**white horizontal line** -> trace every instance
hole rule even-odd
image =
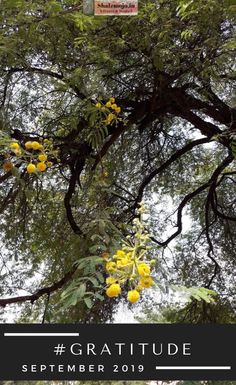
[[[7,337],[38,337],[45,336],[43,337],[58,336],[79,336],[79,333],[4,333],[4,336]]]
[[[156,366],[156,370],[231,370],[231,366]]]

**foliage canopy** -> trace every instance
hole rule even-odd
[[[234,290],[236,209],[235,192],[236,115],[234,87],[235,77],[235,2],[228,0],[189,1],[183,0],[140,0],[138,17],[92,17],[83,15],[81,0],[39,0],[31,2],[24,0],[1,0],[0,61],[1,85],[1,160],[0,223],[2,247],[0,265],[1,272],[0,303],[3,307],[12,303],[25,303],[23,319],[31,320],[41,316],[48,321],[72,321],[99,322],[108,318],[114,303],[112,299],[101,301],[104,272],[101,262],[101,252],[114,253],[128,234],[132,237],[132,220],[137,217],[138,204],[144,200],[149,209],[149,229],[153,246],[152,258],[158,259],[156,274],[160,288],[166,284],[167,276],[170,283],[214,289],[235,306]],[[52,165],[43,172],[29,174],[26,170],[27,158],[9,150],[9,143],[16,142],[23,148],[26,141],[52,141],[48,156]],[[76,304],[81,298],[86,300],[68,312],[60,300],[61,289],[68,289],[70,305]],[[103,106],[112,96],[121,111],[109,119],[110,108],[101,110],[97,103]],[[14,168],[6,172],[6,157],[14,163]],[[190,225],[186,227],[186,217]]]

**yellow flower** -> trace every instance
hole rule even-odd
[[[43,144],[40,143],[39,146],[38,150],[42,151],[44,148]]]
[[[46,161],[47,159],[47,155],[45,154],[40,154],[38,157],[38,159],[42,162]]]
[[[50,167],[52,167],[53,163],[49,161],[48,163],[47,161],[47,165],[48,169]]]
[[[117,250],[116,252],[116,256],[120,258],[126,257],[124,256],[126,255],[125,252],[123,250]]]
[[[29,163],[27,167],[27,172],[30,174],[35,172],[36,170],[36,166],[34,164],[30,163]]]
[[[27,141],[25,144],[25,148],[28,150],[32,149],[32,142],[31,141]]]
[[[20,148],[19,144],[16,142],[14,142],[10,144],[10,148],[13,150],[19,150]]]
[[[38,163],[37,164],[37,170],[42,172],[46,170],[46,164],[44,162],[40,162]]]
[[[109,285],[114,284],[116,281],[116,279],[110,276],[111,277],[107,277],[106,280],[106,284]]]
[[[110,284],[112,285],[108,287],[106,291],[106,295],[111,298],[113,297],[117,297],[121,292],[121,288],[119,284],[113,283],[114,284]]]
[[[39,142],[35,141],[33,141],[32,144],[32,148],[33,150],[37,150],[41,149],[41,145],[42,146]]]
[[[107,120],[102,121],[107,125],[110,124],[116,117],[117,116],[112,113],[109,113],[106,119]]]
[[[145,277],[142,277],[140,281],[139,280],[139,285],[144,288],[148,288],[153,285],[153,281],[151,277],[149,276]]]
[[[150,268],[146,263],[142,263],[138,265],[137,269],[140,276],[148,276],[150,273]]]
[[[110,108],[112,104],[110,103],[112,102],[108,101],[105,106],[108,108]]]
[[[12,162],[10,161],[6,161],[5,163],[4,161],[3,168],[5,172],[10,172],[13,168],[14,166]]]
[[[111,261],[106,264],[106,269],[107,271],[111,271],[115,269],[116,269],[116,263]]]
[[[117,106],[118,108],[117,104],[112,104],[111,107],[113,110],[116,110]]]
[[[17,156],[21,156],[22,154],[21,149],[18,149],[14,150],[14,151]]]
[[[122,112],[121,111],[121,107],[117,107],[116,109],[115,107],[115,112],[118,113]]]
[[[127,266],[130,262],[127,258],[123,258],[117,261],[117,265],[118,267],[122,267]]]
[[[96,108],[100,109],[102,106],[100,102],[97,102],[95,106]]]
[[[132,302],[133,303],[137,302],[140,298],[140,295],[138,291],[136,290],[131,290],[130,292],[129,290],[127,297],[128,301]]]
[[[109,100],[112,104],[115,103],[115,98],[113,97],[112,96]]]

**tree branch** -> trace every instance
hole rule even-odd
[[[177,229],[168,239],[163,242],[158,241],[154,240],[154,241],[160,245],[160,246],[165,247],[177,236],[182,232],[182,213],[184,208],[189,201],[209,187],[210,187],[211,190],[215,182],[217,182],[218,177],[225,168],[231,163],[234,158],[230,155],[226,158],[222,161],[222,162],[216,169],[212,175],[209,181],[207,182],[191,193],[185,196],[185,197],[180,204],[177,210]],[[210,255],[209,254],[210,260],[211,258],[214,263],[214,258]],[[208,237],[209,245],[211,246],[211,241]],[[208,221],[208,217],[206,215],[206,221]],[[212,252],[212,248],[210,247],[210,252]]]
[[[204,121],[204,120],[195,114],[191,111],[187,110],[183,110],[177,114],[179,116],[191,123],[194,126],[201,131],[202,135],[206,136],[209,138],[210,138],[215,135],[220,134],[223,132],[215,125],[213,123]]]
[[[62,81],[68,85],[69,85],[71,89],[75,91],[76,95],[81,99],[83,100],[86,99],[86,96],[80,91],[76,85],[74,85],[70,84],[69,79],[65,78],[63,74],[60,74],[56,72],[46,69],[30,66],[28,67],[24,68],[13,68],[10,70],[11,74],[18,72],[29,72],[36,73],[48,76]]]
[[[180,204],[177,210],[177,229],[167,240],[163,242],[159,242],[160,245],[164,247],[165,247],[177,236],[182,232],[182,214],[183,210],[187,203],[193,199],[196,196],[202,192],[209,187],[209,182],[207,182],[189,194],[185,196],[185,197]]]
[[[83,233],[79,226],[77,224],[75,220],[72,212],[71,201],[73,194],[74,194],[77,181],[79,175],[83,168],[84,162],[83,160],[82,164],[78,161],[75,167],[76,168],[71,167],[71,175],[69,183],[69,186],[64,198],[64,205],[66,210],[67,218],[71,227],[75,234],[82,235]]]
[[[36,291],[34,294],[30,295],[14,297],[10,298],[0,299],[0,305],[1,307],[5,307],[7,305],[15,303],[23,303],[29,301],[33,304],[33,303],[41,297],[46,294],[49,296],[52,293],[60,289],[61,288],[71,280],[73,276],[77,269],[75,266],[72,270],[65,274],[63,278],[58,281],[50,286],[42,288]]]
[[[211,260],[214,264],[214,271],[206,287],[209,288],[220,270],[220,267],[218,263],[215,258],[214,253],[213,245],[210,237],[209,230],[210,226],[209,221],[209,215],[210,205],[212,208],[214,213],[216,214],[213,201],[214,201],[214,196],[217,185],[219,184],[218,179],[219,176],[226,167],[232,162],[234,158],[230,154],[228,157],[223,160],[221,164],[217,167],[213,174],[210,181],[211,183],[207,197],[205,209],[206,235],[209,248],[207,255]]]
[[[134,205],[132,206],[132,210],[136,210],[138,203],[142,200],[143,194],[145,189],[152,180],[159,174],[160,174],[168,167],[182,156],[195,147],[202,144],[209,143],[209,138],[201,138],[187,144],[187,145],[182,148],[174,153],[169,159],[160,166],[154,170],[147,176],[144,178],[138,190],[138,192]]]

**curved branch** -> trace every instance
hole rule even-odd
[[[36,73],[44,75],[60,80],[66,84],[69,85],[72,90],[75,91],[76,95],[81,99],[83,100],[86,99],[86,96],[80,91],[76,85],[72,85],[70,82],[70,79],[65,78],[63,74],[60,74],[56,72],[50,70],[31,66],[32,67],[20,68],[11,68],[10,70],[11,74],[18,72],[27,72]]]
[[[211,186],[208,193],[206,201],[205,210],[205,224],[206,224],[205,228],[206,238],[209,248],[208,247],[207,257],[213,262],[214,266],[214,270],[212,275],[208,283],[205,287],[209,289],[213,281],[217,275],[220,270],[220,266],[217,261],[215,257],[213,244],[210,236],[210,232],[209,231],[211,226],[216,222],[216,218],[215,217],[212,223],[210,223],[210,212],[211,198],[210,191],[212,186]]]
[[[226,220],[236,222],[236,217],[230,216],[226,214],[225,214],[221,211],[219,211],[218,206],[218,202],[216,189],[221,183],[224,179],[224,177],[228,178],[234,182],[235,184],[234,180],[231,179],[229,175],[234,174],[234,172],[230,172],[232,173],[223,173],[222,177],[221,177],[219,182],[217,182],[217,184],[213,186],[214,188],[210,195],[211,205],[212,209],[215,214],[215,215],[224,220]]]
[[[138,204],[142,199],[143,195],[145,189],[148,185],[157,175],[162,173],[165,169],[182,156],[195,147],[202,144],[209,143],[209,138],[202,138],[191,142],[179,150],[174,153],[167,161],[160,166],[154,170],[147,176],[144,178],[138,190],[138,194],[132,209],[135,210]]]
[[[0,214],[1,214],[5,211],[8,206],[9,203],[14,203],[15,200],[19,192],[19,191],[17,188],[14,192],[14,187],[16,186],[13,186],[9,191],[5,198],[3,200],[0,207]]]
[[[39,68],[35,67],[32,66],[32,67],[29,66],[25,68],[23,67],[18,67],[12,68],[7,72],[10,74],[11,74],[19,72],[32,72],[46,75],[60,80],[63,80],[63,75],[53,71],[46,69]]]
[[[185,196],[185,197],[180,204],[177,210],[177,229],[166,241],[162,242],[156,241],[159,245],[165,247],[177,236],[182,232],[182,213],[184,208],[189,201],[209,187],[211,192],[212,187],[216,182],[217,184],[218,177],[225,168],[231,163],[234,158],[230,155],[226,158],[222,161],[222,162],[216,169],[209,180],[209,181],[202,185],[194,191],[191,193]],[[210,254],[212,251],[211,244],[211,240],[209,239],[208,239],[210,247]],[[210,255],[209,257],[214,261],[214,258]],[[206,215],[206,220],[207,222],[208,218]]]
[[[220,267],[218,263],[215,258],[213,245],[211,239],[209,232],[210,225],[209,223],[209,219],[210,205],[212,208],[214,213],[216,214],[214,207],[214,196],[217,185],[219,185],[218,178],[224,169],[232,162],[234,158],[230,154],[228,157],[224,159],[221,163],[215,170],[210,180],[210,186],[206,201],[205,209],[206,235],[207,240],[209,247],[209,249],[207,255],[211,260],[214,264],[214,270],[212,275],[206,287],[209,288],[220,270]]]
[[[7,72],[5,84],[2,95],[2,99],[0,107],[1,110],[4,107],[7,95],[8,88],[12,72],[12,70],[10,70]]]
[[[217,198],[216,195],[214,199],[212,199],[211,204],[213,212],[217,215],[215,216],[217,216],[224,220],[233,221],[231,222],[236,222],[236,217],[230,216],[218,210],[217,202]]]
[[[65,274],[63,278],[58,281],[50,286],[42,288],[36,291],[34,294],[30,295],[21,296],[15,297],[10,298],[0,299],[0,305],[1,307],[5,307],[7,305],[15,303],[23,303],[29,301],[33,304],[33,303],[41,297],[46,294],[49,296],[52,293],[58,290],[71,280],[73,276],[77,269],[75,266],[72,270]]]
[[[219,182],[218,178],[222,172],[234,159],[233,155],[229,155],[228,157],[224,159],[220,165],[216,168],[210,180],[211,186],[210,186],[207,198],[207,203],[209,202],[211,205],[213,212],[214,212],[225,219],[234,220],[236,219],[233,217],[228,217],[218,211],[215,201],[216,187],[220,184],[226,174],[225,172]]]
[[[207,182],[189,194],[185,196],[185,197],[180,204],[177,211],[177,229],[166,241],[158,243],[162,246],[165,247],[177,236],[182,232],[182,216],[183,210],[189,201],[190,201],[196,196],[202,192],[209,187],[210,183],[208,182]]]
[[[83,160],[83,164],[80,164],[80,162],[78,162],[74,170],[71,166],[71,175],[69,183],[69,187],[65,195],[64,200],[64,205],[66,210],[67,218],[71,227],[75,234],[82,235],[83,233],[79,226],[77,224],[75,220],[72,212],[71,201],[73,195],[75,191],[76,184],[81,170],[83,169],[84,162]]]

